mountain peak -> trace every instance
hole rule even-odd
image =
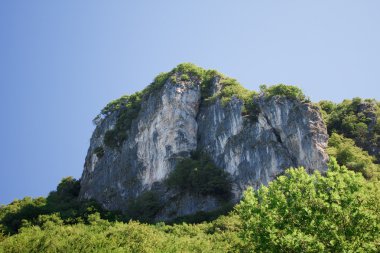
[[[205,70],[189,63],[182,63],[168,73],[162,73],[144,90],[111,102],[101,111],[89,148],[81,181],[80,198],[85,199],[94,199],[110,210],[121,210],[141,218],[157,220],[168,220],[202,211],[215,211],[228,204],[236,203],[241,197],[243,191],[250,186],[257,188],[262,184],[266,185],[290,167],[303,166],[310,171],[315,170],[326,171],[327,155],[325,151],[328,135],[318,108],[308,103],[301,90],[293,86],[279,85],[262,88],[260,93],[247,90],[234,79],[225,76],[213,70]],[[147,202],[158,204],[144,208],[150,210],[147,215],[141,210]],[[194,152],[200,155],[194,157]]]

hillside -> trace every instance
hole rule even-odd
[[[304,252],[376,252],[380,251],[380,151],[380,103],[376,100],[355,98],[338,104],[328,101],[312,103],[299,88],[281,84],[268,87],[262,85],[260,91],[248,91],[236,81],[213,70],[206,70],[188,63],[179,65],[170,72],[161,74],[143,91],[110,102],[94,120],[95,130],[92,136],[81,179],[65,178],[47,198],[23,198],[0,208],[0,252],[253,252],[276,252],[281,251]]]

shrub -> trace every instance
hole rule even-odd
[[[206,221],[209,222],[215,220],[219,217],[223,215],[226,215],[232,211],[234,207],[234,204],[230,203],[226,203],[219,208],[215,210],[207,212],[203,211],[199,211],[194,214],[183,216],[178,217],[173,220],[172,220],[167,224],[178,224],[185,223],[194,224],[201,223]]]
[[[182,74],[180,78],[182,82],[183,81],[189,81],[190,79],[190,77],[186,74]]]
[[[120,103],[116,102],[111,102],[115,106],[106,106],[118,111],[118,115],[115,127],[111,130],[109,130],[105,133],[104,140],[104,144],[112,148],[120,147],[127,137],[127,132],[130,128],[133,120],[137,117],[141,107],[141,99],[142,93],[138,92],[129,96],[125,96],[122,98]],[[108,109],[103,112],[101,113],[110,113]]]
[[[104,150],[102,146],[98,146],[100,147],[96,147],[94,150],[94,152],[99,159],[103,157],[104,153]]]
[[[323,112],[329,134],[336,133],[344,135],[347,138],[353,139],[357,145],[367,151],[372,155],[376,156],[377,159],[380,159],[380,155],[373,150],[380,146],[380,108],[379,103],[374,100],[363,100],[359,98],[355,98],[351,100],[345,100],[341,103],[335,104],[329,101],[321,101],[319,104]]]
[[[353,171],[362,173],[365,178],[370,179],[380,179],[380,165],[374,163],[374,157],[370,156],[367,152],[356,146],[354,141],[350,139],[337,134],[333,133],[329,139],[329,146],[327,150],[329,155],[335,157],[339,165],[345,165],[349,169],[353,170]]]
[[[186,158],[181,161],[179,161],[174,171],[170,173],[165,183],[170,187],[178,189],[184,192],[188,192],[194,194],[211,195],[227,199],[230,197],[231,191],[231,181],[228,173],[218,167],[211,161],[207,155],[199,153],[194,153],[191,158]]]
[[[301,89],[295,86],[280,84],[276,85],[275,85],[268,87],[265,85],[261,85],[260,87],[260,91],[264,94],[266,98],[270,98],[276,96],[281,96],[289,98],[298,100],[302,102],[304,102],[309,101],[303,93]]]
[[[17,233],[23,226],[28,226],[42,224],[42,220],[46,218],[38,218],[42,215],[57,215],[66,224],[74,224],[87,221],[89,215],[96,212],[100,212],[103,218],[114,220],[120,215],[116,212],[109,212],[102,209],[98,204],[93,201],[80,201],[78,197],[80,189],[80,182],[72,177],[68,177],[61,180],[55,191],[50,192],[47,198],[40,197],[34,199],[27,197],[21,200],[14,200],[11,204],[1,207],[0,208],[0,232],[2,231],[6,234],[10,233],[11,234]]]
[[[206,224],[192,225],[185,224],[170,226],[161,223],[157,225],[148,225],[133,221],[127,223],[115,222],[110,222],[100,219],[98,214],[95,213],[89,217],[89,224],[62,225],[52,222],[47,222],[42,226],[32,226],[23,228],[19,234],[2,239],[0,238],[0,252],[148,252],[204,252],[208,253],[219,252],[235,252],[235,246],[239,241],[229,219],[219,221],[220,226],[227,222],[226,229],[222,232],[208,233],[208,229],[211,225]]]
[[[126,134],[124,131],[120,130],[113,129],[107,131],[104,136],[104,144],[109,147],[114,148],[120,147],[123,142],[126,138]]]
[[[38,217],[37,216],[46,212],[41,211],[41,208],[46,205],[46,199],[41,197],[39,198],[33,199],[29,197],[26,197],[20,200],[16,200],[9,204],[0,208],[0,231],[7,235],[8,233],[12,234],[17,232],[23,223],[23,220],[32,220]]]
[[[132,218],[144,222],[152,222],[156,214],[162,209],[163,205],[160,200],[158,194],[153,191],[147,191],[142,193],[136,198],[129,203],[127,215]]]

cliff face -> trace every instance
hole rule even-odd
[[[318,170],[323,171],[327,170],[326,162],[328,158],[325,152],[328,136],[319,112],[313,105],[284,97],[278,96],[268,98],[263,95],[251,96],[258,110],[254,120],[242,115],[243,101],[234,96],[225,104],[219,98],[206,102],[202,97],[201,81],[196,78],[184,81],[178,81],[168,78],[159,90],[145,95],[138,114],[127,131],[127,137],[119,148],[112,148],[105,145],[104,138],[108,130],[114,129],[120,112],[116,110],[98,122],[90,143],[81,180],[81,190],[80,195],[82,199],[94,199],[110,210],[128,210],[130,203],[144,192],[151,190],[157,193],[161,202],[166,204],[155,213],[155,220],[166,220],[185,215],[193,214],[199,211],[209,211],[217,209],[225,202],[215,196],[185,193],[166,187],[165,180],[181,158],[189,157],[192,151],[199,150],[207,154],[217,166],[229,173],[232,184],[232,203],[237,201],[248,185],[257,188],[262,184],[267,184],[288,167],[303,166],[309,170]],[[220,77],[215,76],[210,85],[211,95],[217,94],[223,87]],[[99,156],[99,146],[103,150]]]

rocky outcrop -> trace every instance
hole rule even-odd
[[[274,97],[268,101],[262,96],[255,99],[259,109],[259,114],[256,122],[245,121],[241,114],[242,102],[234,98],[224,109],[220,102],[201,109],[198,119],[199,125],[199,147],[212,156],[217,165],[226,170],[234,177],[234,194],[237,200],[248,185],[257,188],[262,184],[267,184],[277,176],[284,172],[285,168],[302,166],[310,170],[325,171],[327,158],[325,150],[328,138],[325,127],[321,120],[318,110],[310,104],[304,104],[297,101],[281,97]]]
[[[275,96],[271,98],[260,95],[253,96],[254,103],[258,110],[254,120],[241,115],[244,105],[243,101],[234,96],[225,104],[218,98],[206,102],[202,97],[201,80],[194,78],[184,81],[179,81],[169,77],[163,86],[156,92],[145,95],[138,115],[132,122],[131,128],[127,130],[127,138],[119,148],[109,148],[104,143],[104,137],[107,131],[114,128],[118,117],[117,110],[98,122],[90,143],[82,177],[80,197],[84,199],[94,199],[110,210],[128,210],[130,203],[144,192],[151,190],[156,192],[160,200],[166,204],[156,213],[156,220],[166,220],[185,215],[193,214],[199,211],[209,211],[217,209],[224,201],[212,196],[205,196],[180,193],[167,187],[164,182],[170,172],[174,170],[179,159],[190,156],[192,151],[197,150],[207,153],[215,164],[231,175],[233,196],[230,202],[236,202],[248,185],[257,188],[263,184],[267,184],[290,167],[303,166],[310,171],[316,170],[325,171],[328,158],[325,151],[328,136],[318,109],[311,104],[284,97]],[[219,77],[214,77],[211,84],[211,97],[223,88]],[[102,149],[102,155],[95,151]]]

